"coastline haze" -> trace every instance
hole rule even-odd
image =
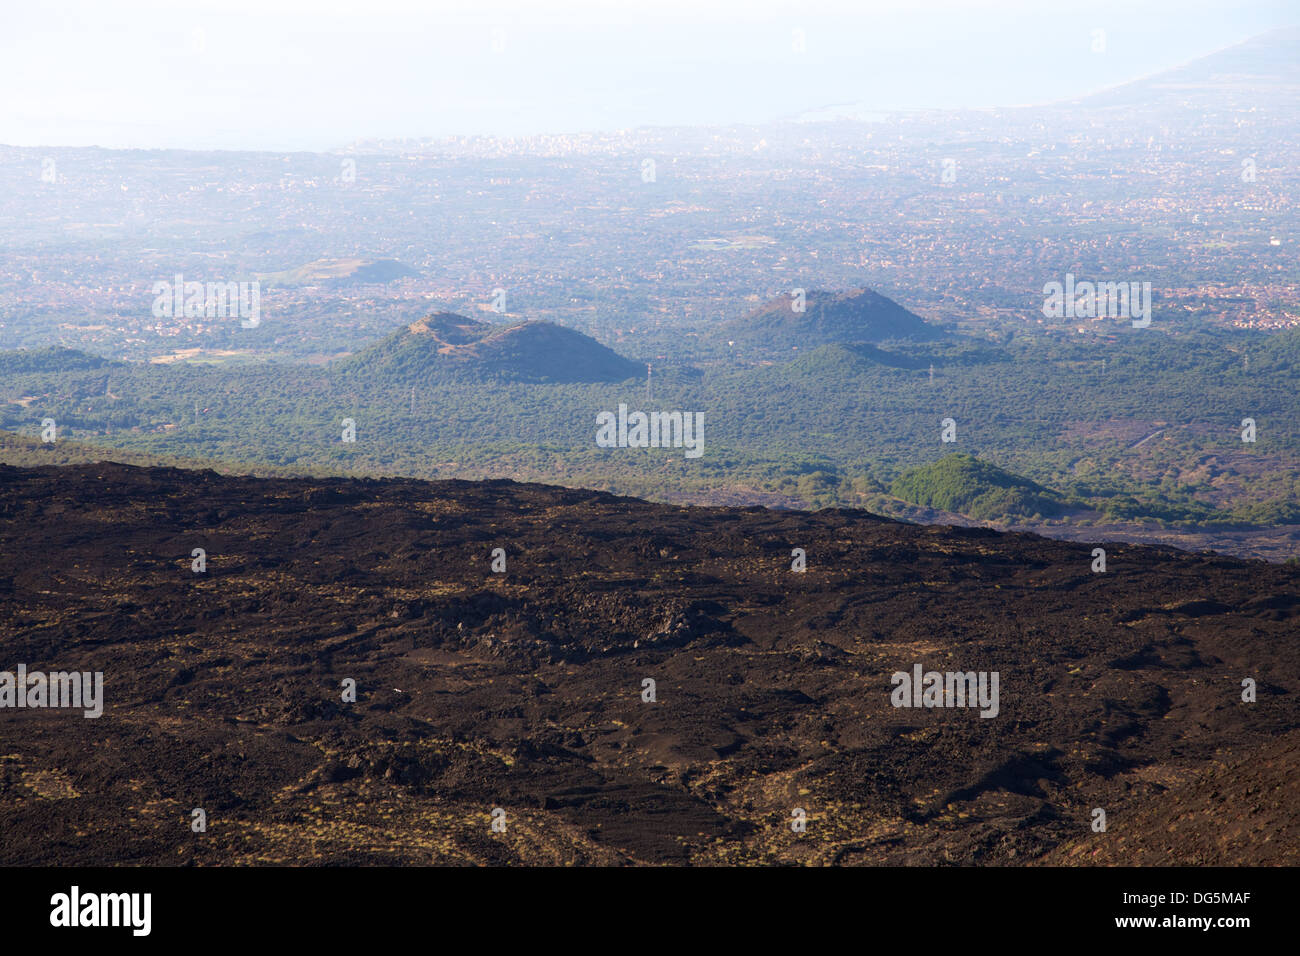
[[[363,139],[479,135],[506,137],[608,131],[646,126],[720,126],[898,110],[1008,107],[1077,97],[1170,68],[1287,23],[1295,14],[1280,2],[1175,4],[1157,1],[1135,10],[1118,3],[1052,5],[1003,2],[937,4],[920,13],[902,4],[875,5],[870,13],[840,4],[628,4],[549,4],[543,11],[516,5],[439,4],[433,11],[402,3],[337,3],[321,8],[295,2],[238,5],[198,3],[181,12],[151,2],[130,2],[109,10],[80,1],[52,10],[15,10],[0,46],[0,143],[19,146],[325,151]],[[1104,54],[1091,52],[1094,29],[1107,34]],[[795,52],[794,31],[802,30],[807,50]]]

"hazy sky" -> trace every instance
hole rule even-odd
[[[773,121],[834,104],[858,104],[869,109],[1009,105],[1078,95],[1186,61],[1300,17],[1296,0],[871,0],[791,3],[772,0],[540,0],[534,3],[349,0],[46,0],[5,5],[0,33],[0,143],[16,145],[294,149],[328,149],[360,138],[607,130],[639,126]],[[1092,52],[1093,30],[1105,30],[1105,53]]]

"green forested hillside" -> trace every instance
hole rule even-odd
[[[949,334],[940,327],[929,324],[896,302],[869,288],[841,292],[807,290],[801,298],[791,294],[781,295],[753,312],[717,327],[717,336],[739,346],[766,350],[795,348],[809,348],[838,343],[878,343],[895,340],[934,342],[948,340]]]
[[[104,368],[118,363],[74,349],[58,347],[0,352],[0,376],[40,373],[50,373]]]
[[[762,501],[793,506],[868,506],[900,477],[957,451],[1029,482],[1022,486],[965,464],[956,477],[988,483],[978,494],[923,498],[918,476],[899,486],[912,500],[943,501],[977,517],[1048,515],[1055,499],[1080,503],[1070,521],[1142,519],[1189,526],[1272,525],[1300,520],[1300,404],[1290,367],[1281,363],[1290,341],[1257,333],[1187,336],[1133,333],[1105,343],[1027,334],[993,343],[834,345],[792,356],[785,364],[704,363],[695,368],[687,351],[656,362],[648,399],[644,377],[612,382],[529,382],[490,376],[421,376],[424,365],[341,363],[326,367],[260,364],[231,366],[112,364],[85,357],[13,353],[0,358],[0,428],[38,439],[42,419],[55,418],[62,439],[159,455],[237,462],[253,467],[440,477],[506,477],[592,487],[661,499]],[[694,412],[703,416],[704,455],[686,460],[679,448],[597,448],[595,417],[622,404],[631,409]],[[941,421],[954,420],[957,443],[941,443]],[[344,418],[356,422],[356,443],[341,441]],[[1256,442],[1242,442],[1242,422],[1256,422]]]
[[[616,382],[645,375],[645,365],[628,360],[588,336],[548,322],[537,321],[494,324],[451,313],[441,313],[427,317],[401,329],[385,339],[338,363],[337,371],[362,384],[411,385],[455,379],[463,383],[509,381],[545,383]]]
[[[911,470],[893,481],[889,493],[907,502],[984,519],[998,519],[1008,517],[1040,517],[1053,516],[1061,512],[1064,502],[1059,494],[967,454],[953,453],[934,463]]]

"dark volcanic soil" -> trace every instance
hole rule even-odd
[[[253,479],[107,464],[0,471],[0,670],[103,670],[107,705],[99,720],[66,710],[0,710],[0,863],[944,863],[1300,863],[1299,569],[1144,547],[1111,547],[1106,574],[1091,573],[1091,546],[975,529],[909,526],[859,513],[675,508],[589,492],[509,483]],[[919,663],[927,670],[998,671],[1001,711],[893,708],[890,675]],[[791,572],[791,548],[807,550],[808,572]],[[189,569],[194,547],[208,551],[206,574]],[[1241,702],[1244,677],[1258,682],[1258,702]],[[806,809],[807,833],[791,832],[792,809]],[[507,573],[492,573],[490,551],[506,550]],[[207,832],[191,832],[193,808],[207,810]],[[506,833],[491,832],[492,808],[506,810]],[[341,701],[343,679],[356,679],[359,701]],[[1107,832],[1091,830],[1092,809],[1106,809]],[[657,702],[642,702],[642,679],[656,680]]]

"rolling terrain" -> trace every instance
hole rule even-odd
[[[16,437],[0,445],[0,461],[16,464],[54,463],[65,459],[21,444],[42,441],[46,421],[54,421],[58,439],[159,463],[212,462],[246,472],[523,480],[583,487],[676,503],[757,504],[796,508],[859,507],[896,516],[976,522],[1086,540],[1101,535],[1283,561],[1298,557],[1300,447],[1294,380],[1300,357],[1298,332],[1206,334],[1120,329],[1099,358],[1096,346],[1033,333],[998,342],[957,335],[938,341],[841,342],[780,352],[766,345],[725,357],[689,342],[669,355],[626,357],[591,336],[544,321],[487,322],[453,313],[434,313],[404,324],[383,339],[327,364],[119,362],[65,348],[0,353],[0,426]],[[685,461],[671,449],[648,449],[640,456],[613,454],[594,445],[596,417],[617,407],[703,414],[707,442],[700,458]],[[975,463],[948,476],[916,477],[954,452]],[[772,320],[805,322],[809,313],[788,313],[788,302]],[[356,423],[356,442],[341,442],[344,420]],[[839,331],[854,338],[869,332],[849,321]],[[940,440],[943,422],[954,422],[953,441]]]
[[[980,529],[912,526],[859,511],[774,512],[756,508],[683,508],[580,490],[508,482],[254,478],[105,463],[0,470],[0,669],[103,671],[105,706],[98,720],[67,710],[0,710],[0,864],[439,863],[1177,864],[1298,863],[1296,743],[1300,733],[1300,569],[1157,548],[1109,544],[1106,573],[1092,572],[1092,546]],[[999,673],[998,713],[892,706],[890,675],[914,668]],[[1242,679],[1257,682],[1257,702],[1242,702]],[[191,831],[193,809],[206,810],[207,832]],[[193,573],[192,549],[206,549],[206,571]],[[1089,828],[1095,808],[1107,811],[1106,832]],[[792,571],[792,549],[806,551],[807,571]],[[806,811],[806,833],[791,831],[793,810]],[[506,811],[505,833],[489,828],[496,807]],[[494,548],[505,550],[505,573],[492,571]],[[356,703],[341,699],[346,679],[356,680]],[[655,680],[655,702],[642,700],[645,679]]]

